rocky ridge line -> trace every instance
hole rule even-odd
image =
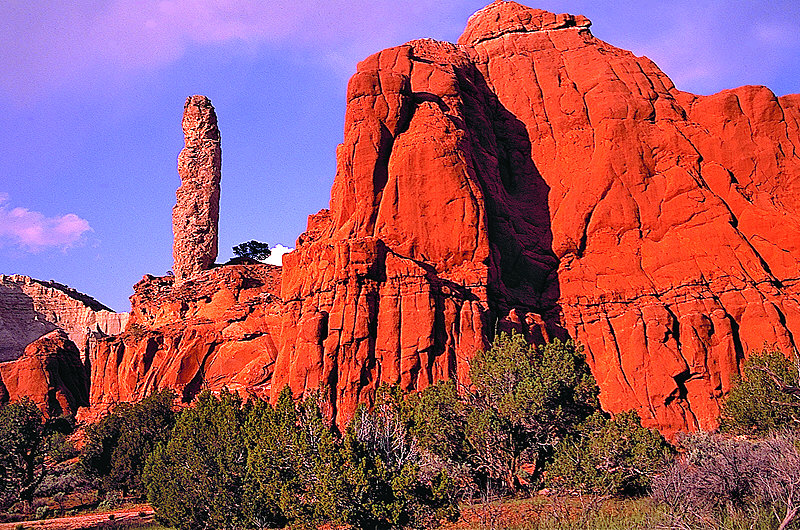
[[[37,280],[23,275],[0,275],[0,362],[15,360],[21,356],[26,346],[40,337],[56,329],[63,329],[82,352],[86,352],[88,338],[91,334],[112,335],[120,333],[124,328],[128,318],[128,313],[117,313],[94,299],[62,284]]]

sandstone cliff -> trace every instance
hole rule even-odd
[[[282,302],[279,296],[280,267],[258,264],[254,265],[230,265],[202,272],[177,285],[172,277],[160,278],[146,275],[133,289],[131,317],[125,332],[118,336],[99,339],[91,349],[91,410],[83,412],[83,417],[92,418],[107,411],[120,401],[137,401],[156,389],[167,387],[175,388],[184,401],[189,401],[202,390],[220,390],[224,387],[246,394],[253,393],[266,397],[277,351],[276,343],[280,335]]]
[[[287,384],[298,394],[320,387],[338,421],[347,421],[359,401],[369,401],[382,382],[417,390],[445,377],[467,382],[469,360],[499,331],[515,329],[534,341],[571,337],[583,344],[608,411],[638,410],[646,424],[666,432],[715,427],[721,400],[742,360],[766,341],[792,353],[800,326],[798,254],[800,243],[800,95],[777,97],[766,88],[750,86],[703,97],[681,92],[653,62],[595,39],[586,17],[554,14],[499,0],[472,16],[458,44],[423,39],[380,52],[363,61],[349,83],[344,142],[337,151],[337,170],[329,208],[311,216],[294,252],[285,256],[283,270],[265,265],[181,266],[197,253],[214,262],[204,235],[217,234],[214,215],[200,238],[183,245],[176,229],[175,269],[179,279],[147,277],[135,287],[132,315],[125,334],[98,340],[90,355],[92,411],[102,411],[118,400],[138,399],[155,387],[173,386],[189,401],[200,389],[227,386],[274,396]],[[216,131],[203,158],[206,170],[214,172]],[[206,206],[182,206],[181,191],[176,212],[188,219]]]
[[[749,86],[704,97],[681,92],[653,62],[593,38],[587,18],[554,14],[499,0],[474,15],[457,45],[424,39],[386,50],[363,61],[349,83],[344,143],[339,147],[330,210],[312,216],[295,252],[284,257],[282,294],[286,304],[282,340],[271,388],[274,394],[287,382],[296,391],[324,386],[340,418],[347,418],[357,401],[369,399],[378,383],[398,383],[406,389],[420,389],[440,378],[465,378],[469,358],[498,330],[516,328],[534,339],[569,335],[582,343],[600,386],[603,406],[612,412],[637,408],[646,423],[666,431],[714,427],[720,401],[743,357],[767,341],[791,353],[800,327],[798,268],[800,237],[800,95],[776,97],[768,88]]]
[[[23,397],[27,397],[37,404],[46,416],[74,415],[80,407],[87,407],[89,403],[89,381],[78,349],[63,330],[57,329],[37,339],[26,347],[22,356],[14,361],[0,363],[0,403],[19,400]]]
[[[122,332],[128,319],[128,313],[117,313],[92,298],[66,286],[53,282],[46,282],[20,275],[0,275],[0,362],[12,360],[19,358],[28,344],[42,336],[56,329],[63,329],[72,341],[85,353],[88,334],[95,333],[106,335],[113,335]]]

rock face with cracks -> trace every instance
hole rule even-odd
[[[0,363],[0,403],[18,400],[26,396],[39,406],[45,416],[52,417],[75,414],[79,407],[87,407],[89,403],[89,381],[77,347],[63,330],[58,329],[48,333],[34,341],[26,347],[22,356],[14,361]]]
[[[42,336],[57,329],[64,330],[85,356],[87,349],[87,340],[90,335],[112,335],[122,332],[128,319],[128,313],[117,313],[92,298],[66,286],[51,281],[46,282],[20,275],[0,275],[0,362],[14,360],[21,357],[27,345]]]
[[[413,391],[445,377],[466,381],[469,360],[497,331],[515,329],[534,341],[569,336],[582,343],[601,390],[602,406],[613,412],[636,408],[646,423],[667,432],[715,427],[721,401],[744,356],[767,342],[793,353],[800,322],[798,259],[800,255],[800,95],[777,97],[766,87],[749,86],[702,97],[680,91],[653,62],[594,38],[585,17],[554,14],[499,0],[474,15],[457,45],[424,39],[386,50],[363,61],[349,83],[344,142],[339,148],[330,209],[312,216],[295,252],[284,257],[282,294],[286,304],[282,340],[272,384],[273,395],[288,383],[298,394],[309,388],[324,387],[339,419],[347,419],[358,401],[369,400],[379,383],[394,383]]]
[[[182,125],[186,144],[178,159],[178,169],[181,179],[181,184],[176,193],[177,202],[173,210],[173,224],[174,240],[173,251],[174,263],[173,270],[177,284],[199,272],[210,269],[217,257],[218,245],[218,228],[221,170],[221,152],[220,137],[215,110],[207,97],[196,95],[188,98],[185,104]]]
[[[229,265],[208,270],[216,254],[219,134],[207,99],[189,98],[184,120],[187,142],[179,163],[183,181],[175,211],[175,279],[147,277],[135,287],[131,320],[122,336],[99,339],[90,356],[92,411],[99,411],[121,400],[139,399],[152,389],[171,385],[189,401],[198,391],[226,386],[274,397],[288,384],[297,396],[319,388],[340,425],[385,382],[417,391],[442,378],[468,383],[469,360],[500,331],[516,330],[534,342],[571,337],[581,343],[599,385],[603,407],[612,412],[636,409],[646,424],[667,433],[716,426],[720,403],[743,359],[766,342],[795,353],[800,316],[800,95],[776,96],[766,87],[748,86],[703,97],[680,91],[653,62],[594,38],[585,17],[554,14],[499,0],[473,15],[457,44],[422,39],[379,52],[360,63],[348,86],[344,140],[337,150],[337,169],[329,208],[311,216],[294,252],[283,256],[284,269],[262,265]]]
[[[125,332],[117,336],[98,339],[91,349],[91,409],[81,414],[90,419],[109,410],[119,401],[138,401],[157,389],[168,387],[175,389],[186,403],[203,390],[219,391],[224,387],[243,393],[267,397],[281,328],[280,267],[262,264],[252,265],[229,265],[202,272],[179,284],[171,277],[145,276],[133,289],[131,318]]]

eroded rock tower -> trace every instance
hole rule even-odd
[[[221,152],[220,137],[215,110],[208,98],[201,95],[188,97],[184,107],[182,126],[185,138],[185,146],[178,158],[178,169],[181,179],[181,184],[176,193],[176,204],[173,210],[173,230],[174,234],[173,255],[174,261],[173,270],[177,284],[198,272],[210,269],[217,257],[218,245],[218,227],[221,172]]]

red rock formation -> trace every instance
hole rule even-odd
[[[186,101],[183,122],[186,145],[179,158],[179,170],[182,180],[173,212],[175,276],[159,278],[148,275],[133,288],[131,317],[124,333],[112,338],[99,338],[90,347],[91,409],[82,413],[80,417],[90,419],[109,410],[117,402],[139,400],[154,390],[166,387],[176,389],[187,403],[202,390],[220,390],[225,387],[245,393],[267,395],[281,330],[280,267],[262,264],[247,258],[239,258],[226,265],[212,268],[216,256],[220,169],[219,131],[213,107],[205,96],[193,96]]]
[[[90,333],[106,335],[113,335],[121,332],[126,325],[128,313],[116,313],[96,300],[66,286],[51,281],[45,282],[21,275],[0,275],[0,362],[19,358],[28,344],[51,331],[58,329],[64,330],[81,351],[85,353],[87,337]]]
[[[55,417],[65,414],[75,414],[80,406],[89,406],[89,381],[82,363],[78,349],[63,330],[55,330],[36,340],[26,347],[23,355],[14,361],[0,363],[0,403],[17,400],[25,396],[31,398],[39,407],[46,416]]]
[[[173,223],[174,241],[173,250],[174,262],[173,271],[178,284],[194,274],[211,268],[217,256],[218,246],[218,227],[221,169],[221,154],[220,137],[215,111],[209,99],[204,96],[195,95],[188,98],[185,104],[182,125],[185,138],[185,147],[178,157],[178,169],[181,179],[181,185],[176,192],[177,202],[173,210]]]
[[[298,394],[321,387],[339,421],[347,421],[358,401],[369,401],[380,383],[394,383],[413,391],[445,377],[467,381],[469,361],[498,331],[516,329],[533,341],[570,336],[582,343],[602,391],[601,402],[611,412],[637,408],[646,423],[666,432],[715,426],[720,401],[744,356],[767,341],[793,352],[800,323],[798,258],[800,242],[800,95],[777,97],[764,87],[745,87],[706,97],[680,92],[654,63],[592,37],[587,18],[554,14],[499,0],[472,16],[458,45],[423,39],[380,52],[361,62],[349,85],[344,141],[337,153],[337,172],[328,209],[311,216],[295,252],[284,256],[284,271],[263,265],[231,265],[210,270],[210,248],[176,228],[176,281],[148,276],[136,286],[131,320],[124,335],[99,340],[91,357],[93,411],[101,411],[115,401],[137,399],[156,387],[173,386],[188,400],[202,388],[234,387],[274,396],[287,384]],[[219,143],[216,127],[191,126],[181,166],[212,174]],[[209,208],[180,193],[176,216],[187,219]],[[194,97],[187,106],[188,121],[211,124],[212,113]],[[203,214],[206,224],[215,226],[215,216]]]
[[[793,352],[800,323],[798,288],[800,172],[800,96],[777,97],[764,87],[745,87],[706,97],[680,92],[654,63],[592,37],[587,19],[536,10],[499,0],[472,16],[458,46],[424,39],[386,50],[362,61],[349,84],[344,143],[340,146],[330,209],[310,218],[308,231],[298,240],[298,250],[284,257],[283,297],[286,302],[283,342],[276,363],[272,393],[287,383],[297,392],[322,385],[327,390],[341,420],[382,381],[417,390],[442,377],[465,378],[469,358],[499,329],[517,328],[534,338],[571,335],[583,344],[602,391],[602,404],[612,412],[637,408],[648,425],[657,425],[665,432],[715,426],[720,401],[743,356],[766,341]]]
[[[118,401],[138,401],[156,389],[167,387],[175,388],[186,402],[202,390],[219,390],[225,387],[247,393],[266,395],[265,386],[269,383],[277,350],[276,342],[280,332],[280,314],[282,306],[278,293],[280,282],[280,266],[260,265],[228,265],[199,273],[177,286],[171,276],[162,278],[147,276],[133,288],[131,318],[125,332],[118,336],[99,339],[91,349],[91,410],[83,415],[89,417],[106,412]]]

